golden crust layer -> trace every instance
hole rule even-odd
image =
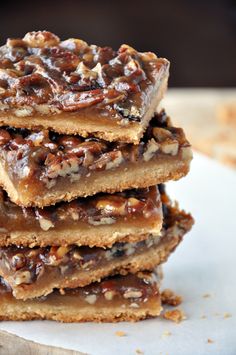
[[[42,308],[40,301],[37,305],[37,301],[32,303],[28,301],[15,301],[14,304],[8,304],[4,302],[5,312],[1,314],[0,310],[0,321],[19,321],[42,320],[49,320],[58,321],[64,323],[69,323],[92,322],[98,323],[105,322],[113,323],[129,321],[130,322],[134,322],[159,316],[162,310],[160,296],[158,296],[156,301],[152,305],[146,304],[143,309],[136,310],[132,309],[133,310],[122,309],[118,307],[110,309],[107,306],[103,308],[98,308],[91,306],[81,309],[68,310],[65,306],[58,309],[44,304]]]
[[[11,233],[11,236],[5,235],[1,237],[1,241],[0,246],[9,246],[13,244],[32,248],[37,246],[44,247],[49,245],[58,246],[66,246],[69,244],[74,244],[80,246],[87,245],[90,247],[111,247],[114,243],[119,242],[136,242],[144,240],[149,236],[149,232],[144,234],[138,234],[141,232],[139,228],[125,229],[124,228],[123,233],[117,232],[117,229],[113,234],[113,229],[104,227],[102,228],[97,228],[97,231],[94,227],[92,234],[88,234],[84,233],[80,235],[73,235],[72,231],[66,232],[60,232],[56,233],[49,231],[45,232],[33,233],[26,233],[24,234],[16,232]],[[161,227],[161,221],[158,228],[160,231]]]

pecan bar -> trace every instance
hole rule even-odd
[[[158,184],[171,179],[175,180],[187,174],[192,156],[191,149],[182,129],[173,127],[163,110],[152,119],[142,139],[138,145],[119,143],[111,143],[95,138],[83,138],[79,136],[69,136],[61,135],[48,131],[30,131],[26,129],[17,129],[3,126],[0,130],[0,182],[4,187],[13,202],[25,206],[35,206],[42,207],[63,200],[69,201],[77,197],[83,197],[102,192],[114,192],[132,188],[141,188]]]
[[[156,273],[140,272],[135,275],[115,276],[90,285],[83,288],[70,289],[66,289],[60,292],[56,290],[48,296],[25,301],[15,299],[11,292],[10,288],[2,279],[0,285],[0,320],[24,320],[43,319],[54,320],[64,322],[87,322],[85,321],[101,322],[135,321],[159,315],[162,309],[159,288],[159,278]]]
[[[118,241],[137,241],[143,239],[149,234],[159,235],[162,227],[162,205],[159,191],[157,185],[149,188],[134,190],[127,190],[123,192],[112,194],[100,194],[90,197],[77,199],[70,202],[62,202],[52,206],[42,209],[36,208],[23,208],[11,202],[4,191],[0,189],[0,246],[6,246],[11,244],[34,247],[35,246],[64,246],[73,244],[80,245],[108,247]]]
[[[145,240],[134,243],[115,243],[111,248],[107,249],[95,247],[91,248],[87,247],[78,247],[73,245],[65,247],[26,248],[15,246],[0,248],[0,274],[11,287],[16,298],[25,299],[46,295],[52,292],[54,288],[69,288],[82,287],[107,276],[119,273],[123,274],[130,273],[135,273],[141,270],[151,270],[157,265],[166,261],[171,252],[173,252],[180,242],[185,234],[190,230],[193,223],[192,217],[171,204],[167,197],[164,193],[162,197],[165,202],[163,208],[165,215],[161,237],[155,237],[151,235]]]
[[[45,31],[27,33],[23,39],[8,39],[5,45],[0,48],[0,123],[9,126],[31,129],[41,127],[68,134],[79,134],[85,138],[90,134],[109,141],[121,141],[137,144],[143,133],[166,89],[169,72],[169,62],[165,59],[159,58],[151,52],[141,53],[127,45],[123,45],[116,51],[109,47],[91,46],[79,39],[69,39],[62,42],[55,34]]]

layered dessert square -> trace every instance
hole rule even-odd
[[[118,50],[88,44],[80,39],[72,38],[62,41],[53,33],[46,31],[28,32],[23,38],[9,39],[0,49],[0,320],[54,320],[64,322],[104,322],[135,321],[159,315],[162,309],[160,292],[161,266],[175,250],[194,223],[191,215],[179,209],[178,204],[171,201],[166,193],[164,183],[170,180],[178,180],[188,173],[192,157],[191,147],[182,129],[174,126],[164,110],[156,111],[167,87],[169,72],[169,61],[150,52],[142,53],[123,43]]]
[[[24,129],[17,129],[10,127],[1,127],[0,132],[0,183],[7,192],[13,202],[20,205],[44,207],[62,200],[68,201],[79,197],[83,197],[102,192],[107,192],[111,193],[127,189],[148,187],[171,179],[176,180],[187,174],[192,156],[191,149],[182,129],[173,127],[166,113],[162,111],[153,117],[143,137],[138,145],[116,142],[111,143],[97,138],[84,138],[76,136],[61,135],[48,130],[31,131]]]
[[[123,45],[116,51],[109,47],[101,47],[94,45],[90,45],[79,39],[69,39],[62,42],[55,34],[45,31],[27,33],[22,39],[8,39],[5,45],[0,48],[0,124],[14,127],[31,129],[40,127],[44,129],[52,129],[58,133],[78,134],[86,138],[89,134],[109,141],[119,141],[137,144],[154,113],[158,104],[166,90],[169,72],[169,62],[163,58],[159,58],[151,52],[141,53],[127,45]]]
[[[24,320],[43,319],[54,320],[64,322],[87,322],[85,321],[101,322],[135,321],[159,315],[162,309],[159,288],[160,281],[157,272],[140,272],[134,275],[131,274],[124,276],[117,275],[92,284],[82,288],[68,289],[62,291],[56,290],[49,295],[42,298],[37,298],[25,301],[14,298],[10,288],[2,279],[0,285],[0,320]]]
[[[158,236],[161,230],[163,216],[161,198],[159,191],[158,186],[153,186],[145,189],[127,190],[119,193],[111,194],[102,193],[97,195],[85,198],[79,198],[70,202],[62,202],[55,205],[46,207],[44,209],[36,208],[23,208],[11,202],[5,192],[0,189],[0,246],[6,246],[12,244],[31,247],[38,246],[67,246],[71,244],[103,247],[108,247],[116,242],[123,241],[138,241],[146,238],[147,235],[151,234]]]
[[[145,240],[132,243],[116,243],[110,248],[100,248],[96,247],[90,248],[86,246],[79,247],[74,245],[70,245],[66,247],[59,246],[55,246],[28,248],[20,246],[10,246],[0,248],[0,274],[11,287],[13,294],[16,298],[24,299],[42,296],[51,293],[54,288],[62,289],[69,288],[82,287],[107,276],[118,273],[122,274],[131,273],[135,273],[141,270],[153,270],[157,265],[166,261],[171,252],[173,252],[180,242],[185,234],[190,230],[193,223],[193,218],[189,214],[179,210],[177,206],[172,204],[167,195],[162,191],[163,208],[164,216],[163,225],[160,236],[156,237],[152,235],[147,236]]]

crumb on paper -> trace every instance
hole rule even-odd
[[[215,342],[211,339],[209,337],[207,340],[207,343],[211,344]]]
[[[224,313],[224,318],[226,319],[232,317],[232,314],[231,314],[227,312]]]
[[[144,353],[142,350],[138,349],[136,349],[136,354],[143,355]]]
[[[164,338],[165,338],[172,335],[172,333],[170,331],[166,330],[163,332],[161,337]]]
[[[123,337],[127,335],[124,331],[117,331],[116,330],[115,335],[119,337]]]
[[[162,291],[161,296],[161,300],[163,304],[166,304],[172,306],[177,306],[181,304],[182,302],[182,297],[180,295],[176,295],[171,289],[166,289]]]
[[[204,298],[208,298],[212,297],[212,295],[208,293],[205,294],[204,293],[202,297]]]
[[[170,320],[176,323],[180,323],[182,320],[186,319],[186,317],[183,311],[179,309],[175,309],[173,310],[169,310],[164,312],[163,317],[168,320]]]
[[[206,315],[203,314],[200,318],[202,319],[206,319],[207,318]]]

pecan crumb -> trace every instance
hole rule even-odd
[[[123,337],[127,335],[128,334],[123,331],[117,331],[116,330],[115,335],[119,337]]]
[[[207,340],[207,343],[211,344],[215,342],[211,339],[209,337]]]
[[[205,298],[209,298],[213,296],[212,295],[208,293],[205,294],[201,297]]]
[[[142,350],[138,349],[136,349],[136,354],[143,355],[144,353]]]
[[[179,309],[175,309],[173,310],[165,311],[165,313],[163,315],[164,318],[172,321],[176,323],[180,323],[182,320],[186,319],[186,317],[183,311]]]
[[[162,291],[161,296],[161,300],[163,304],[166,304],[172,306],[177,306],[181,304],[182,302],[182,297],[178,295],[176,295],[173,291],[169,289],[166,289]]]

